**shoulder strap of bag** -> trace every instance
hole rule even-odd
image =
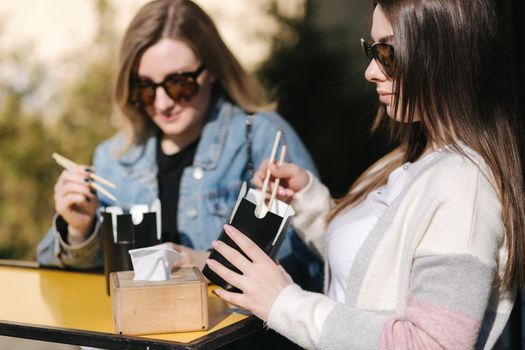
[[[248,181],[249,182],[250,182],[254,174],[254,166],[252,152],[252,142],[253,144],[252,136],[252,132],[253,120],[254,116],[251,114],[247,114],[245,124],[246,127],[245,130],[247,149],[247,160],[248,158],[246,169],[247,167]]]

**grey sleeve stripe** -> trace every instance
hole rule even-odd
[[[353,308],[346,305],[339,305],[333,308],[324,325],[321,334],[319,348],[324,350],[347,349],[379,349],[382,331],[386,323],[394,317],[394,312],[383,312],[379,311],[369,312]]]
[[[415,258],[410,283],[410,293],[412,297],[445,307],[478,320],[482,319],[488,304],[489,298],[491,293],[494,271],[472,255],[448,255],[444,256],[430,256]]]

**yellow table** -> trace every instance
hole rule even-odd
[[[189,332],[143,336],[126,336],[114,334],[112,319],[110,298],[106,293],[105,280],[104,275],[98,274],[38,268],[36,264],[27,263],[23,264],[0,260],[0,334],[10,336],[63,343],[117,349],[136,347],[147,349],[168,349],[215,348],[226,344],[261,329],[262,323],[254,317],[238,313],[209,291],[208,299],[210,327],[208,331]]]

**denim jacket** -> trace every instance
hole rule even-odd
[[[248,172],[247,114],[237,106],[219,96],[212,108],[207,122],[202,132],[192,166],[185,168],[181,178],[177,217],[178,227],[182,244],[200,250],[211,249],[211,241],[217,238],[230,214],[237,198],[242,182],[250,179]],[[118,199],[117,205],[127,209],[134,204],[151,204],[158,196],[158,188],[156,154],[157,136],[151,136],[145,144],[133,146],[122,158],[116,159],[113,155],[122,143],[122,135],[118,134],[96,147],[93,163],[98,174],[116,184],[115,194]],[[283,130],[283,141],[287,146],[286,161],[294,163],[317,174],[314,164],[308,152],[295,132],[286,121],[276,114],[264,112],[255,114],[252,119],[251,136],[251,156],[255,169],[262,160],[269,157],[277,130]],[[55,222],[38,246],[38,260],[40,264],[83,269],[103,267],[102,242],[98,220],[92,235],[78,247],[73,248],[64,241],[57,229],[57,216]],[[289,232],[279,251],[278,259],[292,255],[296,264],[303,264],[303,268],[296,266],[290,266],[291,270],[301,269],[311,275],[321,271],[320,266],[309,266],[315,259],[294,232]],[[99,192],[100,207],[116,204]]]

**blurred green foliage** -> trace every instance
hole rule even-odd
[[[0,259],[36,259],[36,245],[50,226],[54,212],[53,185],[62,170],[51,158],[52,152],[58,152],[80,163],[89,164],[95,145],[116,131],[110,125],[112,105],[113,78],[117,48],[116,34],[112,24],[113,9],[107,0],[98,0],[96,4],[98,15],[98,32],[92,46],[59,63],[74,72],[58,90],[52,84],[53,79],[40,63],[31,61],[31,46],[24,45],[8,51],[0,50],[0,67],[14,79],[2,79],[0,86]],[[57,95],[48,98],[48,105],[25,108],[34,104],[38,95],[55,88]]]

